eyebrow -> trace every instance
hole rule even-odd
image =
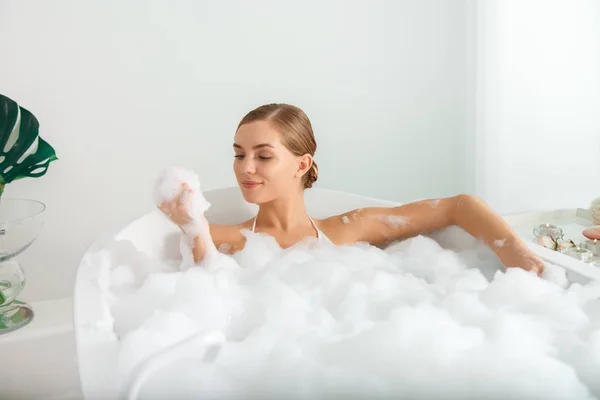
[[[266,143],[261,143],[263,144],[259,144],[252,147],[252,149],[257,149],[266,147],[275,148],[273,145]],[[233,146],[234,148],[243,149],[241,148],[243,147],[236,143],[234,143]]]

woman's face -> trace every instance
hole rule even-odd
[[[246,201],[258,204],[268,202],[280,197],[288,195],[302,189],[301,175],[306,171],[306,156],[298,157],[289,151],[281,142],[279,132],[272,128],[267,121],[255,121],[241,126],[236,132],[233,145],[235,154],[234,165],[234,170],[238,184]]]

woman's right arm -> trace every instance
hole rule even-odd
[[[196,264],[202,261],[206,256],[218,251],[217,249],[223,245],[227,245],[229,254],[243,247],[244,237],[241,233],[239,227],[229,225],[209,224],[204,215],[192,216],[190,213],[193,190],[186,185],[183,185],[181,193],[176,198],[171,201],[163,203],[158,207],[170,220],[178,226],[183,233],[191,239],[193,257]]]

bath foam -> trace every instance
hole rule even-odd
[[[494,241],[493,244],[495,248],[502,248],[506,242],[506,239],[498,239]]]
[[[155,204],[160,205],[164,202],[168,202],[174,200],[182,190],[183,184],[187,184],[191,189],[191,193],[183,193],[182,197],[182,201],[189,201],[192,207],[191,213],[192,217],[197,218],[203,215],[206,210],[210,207],[210,203],[202,195],[199,178],[193,171],[180,166],[172,166],[164,170],[159,177],[156,182],[153,195]]]
[[[227,243],[222,243],[218,248],[219,252],[226,254],[229,254],[231,251],[231,246]]]
[[[438,199],[433,199],[429,200],[429,205],[434,208],[436,208],[439,204],[440,200]]]
[[[288,249],[281,249],[271,237],[246,231],[247,247],[228,258],[240,268],[194,268],[182,271],[172,267],[178,262],[141,259],[135,252],[121,254],[119,266],[115,265],[106,288],[115,329],[121,342],[119,372],[123,386],[134,379],[139,367],[161,351],[180,342],[187,345],[170,354],[172,360],[151,373],[139,389],[139,398],[287,399],[372,398],[504,398],[585,399],[600,398],[600,283],[565,284],[563,268],[548,265],[543,279],[521,269],[511,268],[505,271],[492,250],[454,226],[429,237],[419,236],[394,244],[383,250],[364,244],[337,247],[318,243],[300,243]],[[209,348],[190,337],[223,333],[219,346]]]
[[[376,218],[384,223],[391,228],[395,228],[409,224],[410,220],[410,218],[406,216],[396,215],[378,215],[374,217]]]
[[[182,255],[182,262],[180,266],[182,270],[195,266],[193,251],[194,247],[194,238],[200,238],[204,244],[204,255],[198,264],[204,266],[213,265],[215,260],[219,260],[227,264],[231,264],[221,257],[221,253],[216,248],[210,234],[209,224],[204,216],[204,212],[209,209],[211,205],[205,198],[201,190],[199,179],[195,172],[180,166],[172,166],[165,169],[157,180],[154,190],[154,200],[157,206],[175,201],[179,196],[179,201],[183,204],[192,221],[182,226],[184,234],[180,238],[180,251]]]

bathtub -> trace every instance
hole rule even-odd
[[[119,397],[114,370],[118,348],[118,340],[112,335],[110,314],[104,303],[100,288],[97,283],[103,273],[94,254],[112,240],[133,242],[139,251],[153,257],[164,258],[178,258],[180,231],[157,210],[148,213],[135,220],[111,237],[99,239],[91,245],[82,259],[76,279],[74,310],[79,373],[81,381],[81,387],[86,399],[105,399]],[[314,188],[306,192],[305,198],[307,210],[312,217],[321,218],[353,209],[374,206],[391,206],[399,204],[391,202],[337,191]],[[231,187],[204,192],[204,196],[212,205],[205,215],[211,223],[232,224],[251,218],[256,214],[257,206],[245,202],[238,187]]]
[[[152,257],[165,258],[178,258],[180,231],[157,210],[148,213],[135,220],[113,235],[99,239],[90,246],[81,261],[77,276],[74,297],[74,330],[76,339],[78,368],[82,392],[86,399],[107,399],[118,398],[120,394],[115,369],[119,342],[112,330],[112,318],[103,297],[102,291],[98,282],[106,272],[100,267],[102,263],[98,252],[104,248],[110,241],[130,241],[141,251]],[[314,188],[306,192],[306,205],[309,214],[316,218],[321,218],[353,209],[374,206],[395,206],[397,203],[335,191]],[[211,223],[233,224],[250,218],[256,214],[256,206],[246,203],[236,187],[205,192],[205,196],[212,205],[206,215]],[[561,264],[562,259],[557,260],[543,250],[540,255],[544,258],[552,257],[552,263]],[[577,281],[586,281],[590,278],[578,276]],[[534,246],[536,252],[542,248]],[[576,270],[570,274],[578,275]]]

